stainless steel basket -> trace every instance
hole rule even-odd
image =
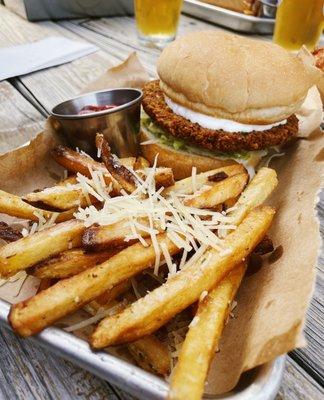
[[[167,382],[133,365],[110,354],[101,351],[97,352],[93,352],[86,341],[80,339],[73,335],[55,327],[51,327],[34,337],[26,340],[32,341],[50,350],[66,359],[71,361],[101,378],[110,382],[140,399],[153,400],[161,400],[166,398],[168,387]],[[228,394],[221,396],[213,396],[209,395],[204,397],[209,399],[244,400],[273,400],[278,392],[284,369],[285,360],[285,356],[281,356],[272,362],[266,364],[248,373],[242,378],[237,388]],[[10,306],[7,302],[0,300],[0,324],[9,329],[7,318]]]

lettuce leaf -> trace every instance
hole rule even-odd
[[[232,152],[226,153],[208,150],[194,145],[188,144],[183,140],[178,138],[174,137],[166,132],[159,126],[143,111],[141,117],[141,122],[145,129],[151,133],[154,137],[158,138],[161,143],[176,150],[181,150],[189,152],[194,154],[212,157],[227,159],[233,159],[238,162],[246,164],[255,157],[259,158],[263,157],[268,154],[267,150],[254,151],[250,151]]]

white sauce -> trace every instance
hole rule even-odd
[[[282,125],[286,123],[287,119],[272,124],[264,125],[252,125],[239,123],[235,121],[213,117],[200,113],[191,110],[185,107],[174,102],[169,98],[165,95],[165,100],[168,106],[171,108],[174,113],[183,117],[194,123],[197,123],[201,126],[208,129],[217,130],[223,130],[229,132],[244,132],[246,133],[254,131],[264,131],[276,126]]]

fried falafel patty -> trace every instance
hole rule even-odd
[[[154,122],[168,133],[173,136],[212,151],[222,152],[223,153],[260,150],[275,146],[281,146],[286,144],[297,134],[298,128],[298,118],[294,115],[290,116],[287,120],[286,124],[280,125],[264,131],[253,131],[249,133],[231,132],[227,132],[223,130],[213,130],[201,127],[198,123],[193,123],[185,118],[174,113],[167,105],[164,98],[164,94],[159,86],[159,80],[148,82],[144,87],[142,104],[145,111]]]

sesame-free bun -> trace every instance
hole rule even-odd
[[[181,150],[176,150],[159,142],[155,137],[146,130],[143,127],[140,132],[140,143],[152,140],[152,143],[141,145],[141,154],[153,165],[157,155],[157,165],[172,168],[175,179],[177,180],[185,178],[191,175],[193,166],[197,168],[197,173],[203,172],[222,167],[228,165],[237,164],[236,160],[204,156],[191,153]],[[261,159],[256,157],[250,164],[251,167],[255,167]]]
[[[177,103],[197,112],[220,118],[228,119],[247,124],[267,124],[285,119],[296,112],[300,107],[310,87],[318,82],[320,74],[316,68],[305,65],[299,57],[270,42],[251,39],[227,33],[210,30],[190,33],[176,40],[164,49],[158,61],[157,67],[161,88],[167,96]]]

